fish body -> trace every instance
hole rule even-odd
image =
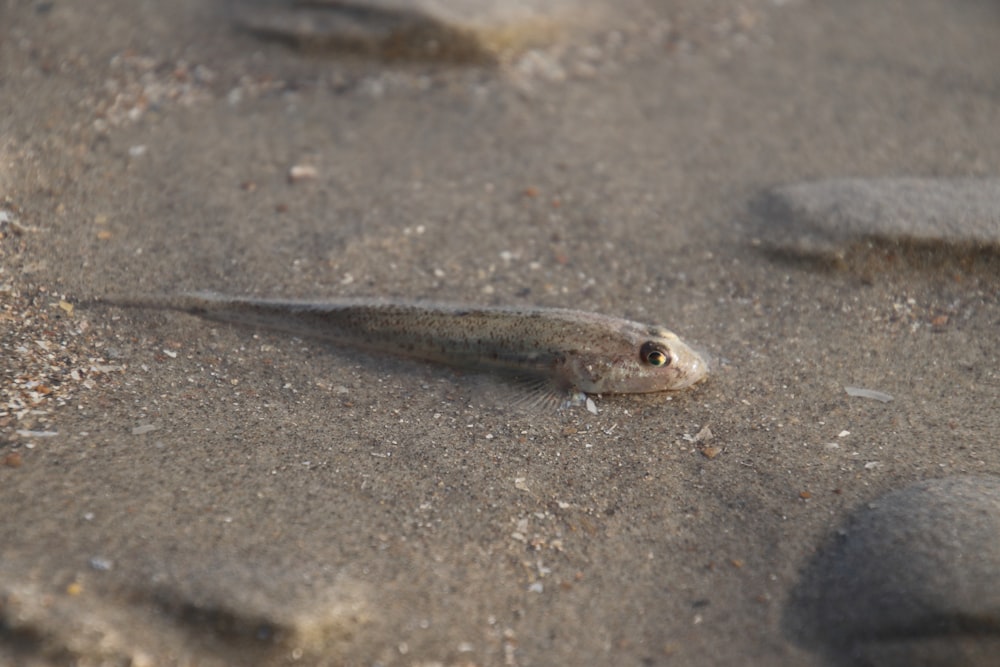
[[[470,306],[401,300],[347,299],[308,301],[244,298],[201,292],[171,297],[103,300],[112,305],[176,310],[211,320],[262,328],[325,341],[338,346],[364,350],[375,355],[387,354],[549,383],[554,389],[592,394],[643,393],[683,389],[705,378],[708,368],[704,359],[669,330],[612,317],[568,309]]]

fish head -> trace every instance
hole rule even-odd
[[[634,330],[624,332],[614,341],[604,341],[612,350],[602,345],[567,360],[571,367],[567,369],[571,382],[578,391],[598,394],[645,393],[681,390],[704,379],[708,372],[708,361],[671,331],[644,326],[636,326]]]

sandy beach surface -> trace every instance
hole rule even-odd
[[[235,27],[233,5],[220,2],[34,1],[0,0],[0,549],[0,665],[96,665],[998,665],[1000,643],[1000,227],[991,213],[1000,173],[1000,3],[985,0],[654,2],[610,27],[470,66],[303,49]],[[577,308],[666,326],[713,358],[708,381],[674,394],[593,397],[597,411],[524,409],[516,384],[172,313],[87,305],[95,297],[193,291],[289,298],[355,296]],[[907,200],[904,177],[937,205],[915,242],[907,232],[917,213],[888,216]],[[844,189],[828,189],[837,178],[870,182],[870,202],[843,226]],[[817,254],[796,242],[809,224],[847,230]]]

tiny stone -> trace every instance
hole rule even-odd
[[[113,562],[110,560],[96,555],[89,560],[89,564],[91,568],[97,571],[110,571],[113,567]]]
[[[714,446],[703,446],[700,451],[703,456],[708,459],[711,460],[717,457],[721,452],[721,448]]]
[[[318,171],[315,166],[307,165],[295,165],[290,168],[288,176],[290,182],[293,183],[309,180],[314,180],[318,178]]]

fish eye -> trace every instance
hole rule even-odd
[[[640,356],[643,361],[648,364],[655,367],[660,367],[669,365],[672,359],[669,353],[661,346],[654,342],[650,341],[645,343],[640,350]]]

